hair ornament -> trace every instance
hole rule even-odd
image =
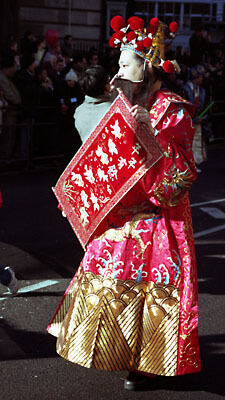
[[[164,69],[164,71],[168,73],[179,72],[179,67],[176,61],[165,60],[165,39],[173,40],[178,29],[178,23],[174,21],[169,24],[169,27],[157,18],[151,18],[149,25],[146,27],[143,19],[136,16],[129,17],[127,24],[122,16],[117,15],[112,18],[111,23],[111,27],[115,32],[109,40],[109,45],[112,47],[120,47],[121,50],[129,50],[134,52],[139,56],[151,62],[153,66]]]

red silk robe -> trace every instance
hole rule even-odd
[[[150,119],[155,131],[155,135],[164,150],[164,155],[134,186],[109,213],[101,223],[90,240],[80,266],[69,286],[48,328],[48,332],[58,337],[57,350],[60,355],[68,360],[86,367],[109,370],[136,370],[154,374],[170,376],[201,371],[197,328],[198,322],[198,302],[196,264],[193,234],[188,192],[197,175],[192,152],[192,142],[194,130],[190,114],[192,109],[190,104],[176,95],[166,90],[159,90],[149,100]]]

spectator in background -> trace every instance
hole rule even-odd
[[[97,124],[101,119],[107,111],[111,104],[112,100],[110,94],[110,85],[109,78],[107,74],[102,67],[97,65],[87,68],[83,75],[80,79],[79,82],[85,96],[85,99],[82,105],[77,108],[74,115],[75,121],[75,125],[81,137],[82,143],[84,143]]]
[[[69,58],[69,56],[65,54],[62,54],[64,60],[65,68],[66,73],[70,71],[69,70],[73,67],[73,59]]]
[[[68,56],[71,60],[73,57],[73,39],[72,35],[66,34],[68,35],[65,35],[63,42],[61,46],[61,50],[63,55]]]
[[[3,94],[4,98],[8,104],[3,115],[3,120],[4,128],[1,135],[0,140],[0,158],[10,161],[14,155],[15,148],[16,144],[16,124],[21,111],[21,103],[22,105],[21,96],[19,91],[13,82],[12,78],[14,77],[16,70],[16,65],[14,57],[9,57],[2,60],[2,68],[0,71],[0,90]]]
[[[213,97],[217,100],[224,100],[225,86],[225,70],[224,61],[221,59],[220,61],[217,57],[214,62],[213,69],[212,77],[213,85],[212,84],[213,90]]]
[[[21,70],[16,73],[15,76],[14,81],[17,87],[20,92],[22,98],[23,110],[23,115],[26,119],[26,117],[33,117],[35,114],[35,105],[37,104],[36,99],[37,92],[35,71],[37,66],[35,59],[32,55],[24,56],[21,60]]]
[[[47,51],[44,56],[42,60],[43,63],[50,63],[53,68],[55,68],[57,61],[57,60],[60,56],[62,59],[61,48],[59,43],[58,43],[53,47],[49,46]]]
[[[224,137],[225,116],[224,113],[224,104],[225,82],[225,70],[224,53],[222,48],[218,48],[215,53],[214,57],[212,61],[211,70],[211,76],[212,96],[213,100],[217,100],[214,106],[214,112],[219,114],[219,117],[217,116],[213,118],[213,129],[220,138]]]
[[[36,45],[36,40],[35,36],[33,32],[28,30],[28,31],[25,32],[20,44],[21,52],[22,56],[25,57],[33,55],[35,53],[37,44]]]
[[[41,63],[46,51],[46,43],[44,38],[40,38],[39,40],[38,38],[36,45],[37,43],[37,47],[36,50],[34,54],[34,57],[38,64],[39,65]]]
[[[14,81],[20,93],[22,100],[23,110],[22,108],[21,122],[25,125],[21,128],[20,133],[20,138],[18,152],[19,157],[23,159],[27,159],[29,154],[30,133],[29,129],[33,119],[34,119],[36,113],[37,101],[37,89],[35,71],[37,64],[34,57],[31,55],[27,55],[22,57],[21,62],[22,69],[16,73]]]
[[[172,47],[172,42],[168,42],[165,50],[166,52],[166,56],[165,54],[166,59],[175,59],[175,53]]]
[[[187,65],[183,64],[179,64],[180,68],[179,79],[180,79],[185,83],[186,83],[188,79],[189,67],[188,69]]]
[[[176,49],[175,54],[175,58],[178,63],[180,66],[183,65],[190,66],[190,56],[183,46],[177,46]]]
[[[63,150],[66,165],[70,161],[81,145],[81,141],[78,133],[74,125],[74,115],[75,109],[84,101],[84,96],[79,84],[77,82],[77,77],[74,71],[72,69],[66,74],[65,78],[63,90],[61,94],[60,102],[61,106],[60,129],[60,139]]]
[[[13,38],[15,37],[11,37],[8,42],[7,46],[3,49],[2,54],[3,54],[3,58],[7,58],[12,57],[14,58],[16,64],[16,68],[17,70],[20,69],[20,56],[18,47],[18,43],[16,39]]]
[[[109,47],[106,50],[102,57],[101,64],[110,77],[112,79],[116,74],[118,70],[118,65],[119,55],[120,55],[117,49]]]
[[[163,81],[163,86],[167,87],[166,88],[179,95],[182,97],[184,97],[184,91],[183,87],[184,85],[182,80],[178,78],[177,74],[174,72],[175,73],[165,74]]]
[[[74,59],[71,66],[76,74],[78,79],[79,79],[85,70],[86,70],[87,66],[87,61],[86,57],[82,54],[78,54],[74,56]]]
[[[59,56],[56,61],[55,67],[54,69],[56,73],[57,76],[61,78],[59,79],[64,79],[65,75],[65,68],[66,66],[64,58],[61,56]]]
[[[37,109],[33,134],[33,148],[35,156],[44,156],[48,154],[52,154],[55,149],[54,136],[55,132],[52,134],[52,125],[53,127],[57,118],[58,110],[58,104],[55,89],[53,83],[48,75],[47,68],[43,65],[44,66],[39,66],[36,70],[37,97]]]
[[[96,48],[91,48],[88,54],[87,59],[88,66],[94,66],[99,64],[99,56]]]
[[[55,89],[53,83],[48,75],[46,68],[43,66],[39,66],[36,70],[37,94],[38,92],[37,103],[37,104],[40,109],[38,112],[38,117],[43,112],[42,108],[44,107],[51,108],[56,106],[57,100],[55,94]],[[51,112],[49,108],[47,111],[48,116],[50,112]]]
[[[188,82],[184,86],[184,90],[186,95],[186,99],[190,102],[195,105],[196,109],[195,115],[193,119],[195,126],[195,132],[193,140],[192,148],[195,162],[197,166],[197,172],[201,172],[199,166],[202,162],[206,160],[206,147],[203,139],[202,130],[202,120],[199,116],[203,110],[205,105],[205,94],[206,96],[205,90],[202,86],[203,80],[203,70],[201,65],[198,65],[190,69],[189,74],[189,78]]]
[[[199,25],[195,30],[195,31],[192,35],[189,41],[190,52],[190,56],[191,66],[195,66],[205,61],[206,52],[208,48],[208,41],[206,36],[206,32],[203,26]]]
[[[52,81],[55,89],[56,95],[58,97],[60,97],[60,93],[62,92],[64,86],[64,82],[66,71],[66,65],[63,57],[61,56],[59,56],[56,61],[55,65],[49,70],[48,74]]]
[[[8,105],[7,101],[6,100],[4,97],[3,93],[4,92],[0,91],[0,136],[2,132],[3,116],[3,114],[5,110]]]

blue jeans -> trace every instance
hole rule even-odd
[[[6,286],[8,286],[12,278],[11,274],[7,269],[6,270],[4,266],[0,264],[0,283]]]

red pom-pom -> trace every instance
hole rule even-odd
[[[116,47],[116,45],[114,43],[114,38],[112,37],[108,40],[110,41],[108,42],[110,47]]]
[[[150,25],[151,25],[157,28],[159,26],[159,22],[158,18],[154,17],[156,18],[152,18],[150,21]]]
[[[123,17],[118,15],[119,16],[114,16],[111,21],[110,24],[111,28],[116,32],[125,27],[126,27],[126,23]]]
[[[139,19],[139,17],[135,16],[133,16],[128,19],[128,24],[130,24],[134,21]]]
[[[144,47],[149,48],[152,44],[152,39],[148,37],[143,40]]]
[[[127,34],[127,38],[128,42],[129,42],[137,38],[137,36],[135,32],[132,31]]]
[[[135,17],[130,17],[128,20],[129,25],[130,23],[130,28],[133,30],[143,30],[144,28],[145,23],[144,20],[138,17],[134,16]]]
[[[137,41],[136,45],[137,44],[136,50],[142,52],[144,48],[144,44],[142,40],[138,41]]]
[[[172,33],[174,33],[178,30],[179,26],[177,22],[172,22],[169,24],[169,28]]]
[[[112,47],[118,47],[123,38],[125,34],[123,32],[119,31],[115,33],[114,33],[110,39],[109,41],[109,45]],[[119,43],[117,42],[119,39]]]
[[[173,73],[175,72],[174,65],[169,61],[165,61],[163,64],[163,68],[166,73]]]
[[[125,33],[121,31],[119,31],[113,34],[114,38],[118,39],[120,41],[120,43],[125,35]]]
[[[139,25],[139,29],[142,30],[143,30],[145,25],[145,21],[143,19],[139,18],[138,25]]]
[[[157,28],[152,26],[149,26],[147,29],[147,34],[150,34],[150,32],[153,36],[156,32]]]

